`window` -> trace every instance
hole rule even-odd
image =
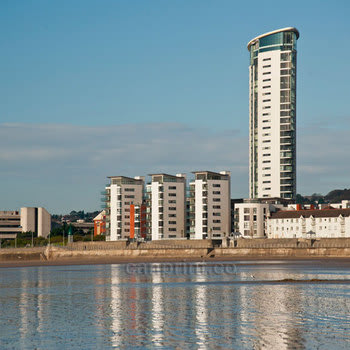
[[[176,214],[169,214],[168,216],[170,217],[168,218],[172,217],[172,218],[176,217]]]
[[[221,227],[213,227],[213,230],[218,231],[222,230],[221,229]]]
[[[263,120],[263,123],[271,122],[271,120],[269,119],[265,120]]]
[[[168,203],[171,204],[176,204],[176,200],[169,200]]]
[[[136,190],[133,188],[125,188],[124,191],[127,192],[133,192]]]
[[[270,184],[272,182],[270,181],[263,181],[263,184]]]
[[[250,221],[250,215],[244,215],[244,221]]]
[[[176,193],[169,193],[169,197],[176,197]]]
[[[219,205],[213,205],[213,209],[221,209],[221,206]]]
[[[176,224],[176,221],[168,221],[168,224]]]
[[[272,100],[270,99],[267,99],[263,100],[263,102],[270,102]]]
[[[272,107],[270,106],[264,106],[263,109],[270,109]]]
[[[271,154],[263,154],[264,158],[266,156],[271,156]]]
[[[280,109],[283,110],[287,110],[291,109],[291,105],[289,104],[281,104]]]
[[[270,58],[264,58],[263,61],[270,61],[272,59]]]
[[[125,195],[125,198],[135,198],[135,196],[133,195]]]
[[[285,53],[281,53],[281,61],[291,61],[291,53],[289,52],[283,52]]]
[[[214,211],[213,216],[221,216],[221,213],[219,212],[215,212]]]
[[[167,209],[172,210],[176,210],[176,207],[170,207]]]
[[[263,82],[267,82],[272,80],[270,78],[268,79],[263,79]],[[282,71],[281,70],[281,72],[282,72]]]
[[[268,116],[272,113],[267,112],[269,113],[263,113],[263,116]]]
[[[263,72],[263,75],[267,75],[272,73],[271,72]]]
[[[271,95],[271,92],[266,92],[262,94],[263,96],[270,95]]]
[[[262,170],[271,170],[271,167],[263,167]]]
[[[176,228],[169,228],[170,233],[171,232],[175,232],[176,230]]]
[[[213,188],[214,187],[218,188],[222,186],[219,184],[213,184]]]
[[[261,176],[266,177],[270,177],[272,175],[270,174],[264,174]]]
[[[269,126],[265,126],[267,127],[263,127],[263,130],[270,129],[272,128]]]
[[[290,75],[291,73],[291,69],[282,69],[281,72],[281,76],[286,75]]]
[[[213,195],[219,195],[222,193],[219,191],[213,191]]]
[[[213,220],[213,223],[221,223],[221,220]]]
[[[268,86],[263,86],[263,89],[267,88],[271,88],[271,85],[266,85]]]
[[[270,68],[272,66],[270,65],[267,65],[263,66],[263,68]]]
[[[169,190],[176,190],[176,186],[169,186]]]
[[[262,147],[262,150],[269,150],[272,148],[269,146],[264,146],[266,147]]]
[[[213,202],[220,202],[220,198],[213,198]]]
[[[265,187],[267,188],[263,188],[263,190],[271,190],[271,188],[269,187]]]
[[[288,111],[281,111],[280,114],[280,116],[289,116],[290,114],[290,112]]]
[[[270,140],[263,140],[263,143],[270,143],[272,141]]]
[[[290,99],[290,91],[288,90],[282,90],[280,96],[280,102],[282,103],[291,102]]]
[[[269,133],[265,133],[261,135],[264,137],[271,136],[271,134]]]

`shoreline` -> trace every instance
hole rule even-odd
[[[109,256],[105,257],[91,257],[75,258],[69,257],[52,260],[30,260],[16,261],[10,260],[0,261],[0,268],[13,268],[51,266],[65,266],[88,265],[101,265],[124,264],[173,263],[177,263],[214,262],[220,263],[227,262],[241,262],[239,266],[250,265],[261,265],[297,263],[318,263],[321,265],[327,265],[349,267],[350,269],[350,257],[321,257],[317,256],[301,257],[296,257],[288,256],[282,257],[270,256],[258,256],[254,257],[250,256],[227,256],[207,257],[203,258],[197,257],[147,257],[143,256],[135,257],[122,257],[118,256],[114,257]]]

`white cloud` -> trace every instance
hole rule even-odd
[[[0,176],[1,184],[0,208],[16,208],[22,205],[43,205],[55,212],[66,212],[72,209],[95,209],[99,207],[99,192],[107,181],[106,176],[119,174],[128,176],[143,175],[158,171],[171,173],[188,172],[206,169],[216,171],[229,169],[232,173],[232,196],[245,198],[248,194],[248,137],[237,130],[230,129],[219,131],[191,127],[176,123],[157,123],[155,124],[133,124],[93,127],[68,125],[0,124]],[[304,194],[316,192],[325,193],[335,188],[350,187],[350,159],[349,155],[350,143],[350,124],[344,121],[342,128],[326,125],[298,129],[298,192]]]

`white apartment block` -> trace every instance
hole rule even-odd
[[[333,238],[350,237],[350,209],[334,209],[325,208],[327,209],[307,210],[285,210],[274,213],[267,219],[267,234],[268,238]]]
[[[283,208],[283,205],[281,204],[264,203],[257,200],[252,200],[246,199],[243,203],[239,203],[235,204],[234,220],[235,224],[234,230],[235,234],[247,238],[262,238],[266,237],[266,233],[265,228],[266,219],[271,213]]]
[[[231,232],[231,210],[230,187],[230,171],[222,171],[219,173],[207,171],[192,172],[195,174],[195,180],[190,183],[190,237],[193,239],[213,238],[228,237]]]
[[[122,239],[135,238],[135,219],[139,220],[139,216],[135,210],[141,208],[143,200],[144,186],[144,178],[140,177],[131,178],[124,176],[109,176],[110,184],[106,186],[104,194],[106,203],[105,207],[106,213],[106,240],[110,241],[114,241]]]
[[[276,197],[294,199],[296,195],[296,83],[296,45],[299,34],[297,29],[290,27],[263,34],[253,39],[247,44],[250,52],[249,81],[249,107],[250,115],[249,140],[250,144],[249,157],[249,184],[250,198],[261,198]]]
[[[182,174],[171,175],[162,173],[160,174],[151,174],[152,182],[146,186],[147,202],[147,224],[148,232],[152,240],[168,239],[175,238],[181,238],[185,237],[186,231],[186,227],[185,223],[186,213],[185,197],[186,191],[186,175]]]

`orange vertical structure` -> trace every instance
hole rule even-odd
[[[130,239],[134,239],[135,237],[135,205],[131,204],[130,207]]]

